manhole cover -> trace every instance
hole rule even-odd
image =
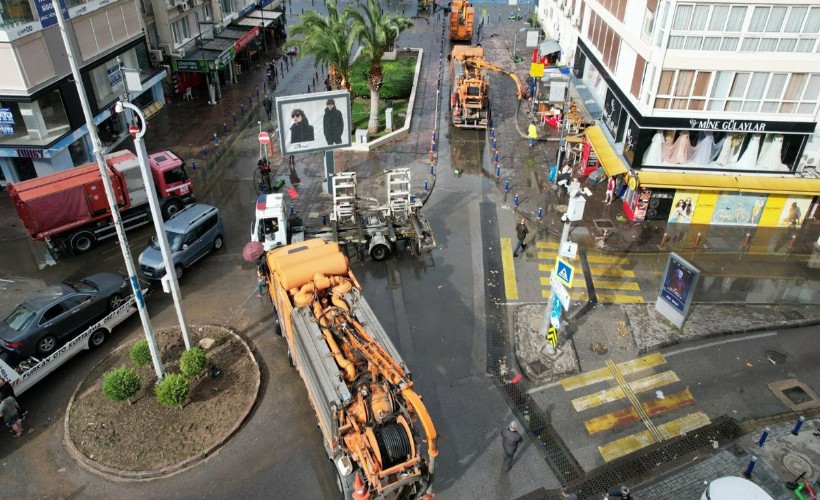
[[[542,362],[539,360],[537,360],[531,363],[530,363],[529,367],[532,372],[537,375],[540,375],[546,371],[548,367]]]
[[[782,390],[783,393],[793,404],[798,405],[812,401],[812,399],[800,386],[795,386]]]
[[[813,474],[811,466],[806,460],[794,454],[786,454],[782,461],[784,466],[789,472],[795,476],[805,473],[806,477],[812,477]]]
[[[799,311],[795,310],[784,310],[786,311],[781,311],[781,313],[786,320],[800,320],[804,319],[804,317]]]
[[[614,225],[611,220],[607,219],[594,219],[593,222],[595,226],[599,229],[610,229],[614,228]]]
[[[773,364],[777,365],[785,362],[787,355],[774,351],[767,351],[766,354],[767,359]]]
[[[605,344],[598,342],[593,342],[590,346],[590,350],[595,353],[600,355],[604,355],[608,353],[608,348]]]

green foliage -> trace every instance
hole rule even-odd
[[[141,387],[141,380],[135,369],[122,367],[109,372],[104,375],[102,390],[104,396],[108,399],[114,402],[119,402],[129,400],[134,397]]]
[[[136,342],[132,347],[130,351],[130,359],[138,366],[143,366],[147,364],[151,361],[151,355],[148,343],[146,339],[143,339]]]
[[[204,350],[199,347],[193,347],[183,353],[180,359],[180,370],[182,374],[188,378],[193,378],[204,370],[206,363],[206,356]]]
[[[181,407],[189,395],[190,386],[187,377],[181,374],[168,374],[159,384],[155,386],[155,391],[158,401],[165,406],[170,408],[175,407]]]
[[[411,93],[417,58],[413,57],[401,57],[396,60],[382,61],[383,75],[383,83],[379,90],[379,99],[408,99]],[[371,59],[361,56],[351,65],[351,85],[355,97],[369,99],[371,94],[366,82],[371,65]]]

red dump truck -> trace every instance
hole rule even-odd
[[[75,254],[87,252],[101,240],[117,237],[97,162],[10,185],[8,189],[20,218],[32,239],[45,241],[54,251],[67,250]],[[108,173],[122,218],[126,230],[149,223],[151,219],[147,194],[136,154],[129,151],[119,151],[106,156]],[[194,200],[193,185],[185,169],[185,162],[171,152],[166,151],[149,155],[150,168],[164,218],[168,218]]]

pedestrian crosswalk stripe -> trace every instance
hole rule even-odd
[[[632,291],[640,291],[640,288],[637,282],[621,281],[594,280],[594,284],[596,291],[600,289]],[[540,279],[540,284],[543,286],[550,286],[550,282],[549,278],[541,276]]]
[[[604,293],[596,290],[596,297],[599,303],[614,304],[628,303],[629,304],[638,304],[645,303],[645,299],[641,296],[618,294],[614,294]],[[586,292],[575,293],[571,291],[571,301],[581,301],[583,302],[588,300],[588,296]],[[548,289],[542,289],[542,298],[549,299],[550,293]]]
[[[603,381],[612,380],[612,373],[607,367],[565,378],[559,382],[565,391],[569,391]],[[618,368],[623,375],[627,375],[658,366],[666,363],[665,359],[661,353],[655,353],[617,364]]]
[[[603,264],[626,265],[630,263],[629,259],[621,256],[597,255],[591,255],[587,254],[587,262],[591,264]],[[535,253],[538,259],[550,261],[554,262],[556,255],[557,254],[553,252],[539,251]],[[580,263],[580,258],[576,258],[572,259],[564,259],[575,264]]]
[[[619,458],[656,443],[656,439],[648,429],[625,437],[612,442],[598,448],[602,457],[607,463]],[[669,439],[676,436],[693,431],[711,423],[709,417],[705,414],[701,412],[695,412],[659,426],[658,429],[665,439]]]
[[[612,269],[606,268],[592,272],[594,278],[595,275],[602,276],[618,276],[623,277],[634,278],[636,273],[632,270],[626,269]],[[554,265],[544,264],[539,264],[539,272],[543,272],[549,274],[554,267]]]
[[[615,386],[586,395],[572,400],[572,404],[576,411],[582,411],[624,398],[626,395],[620,386]],[[671,371],[666,371],[628,383],[629,389],[636,394],[645,392],[679,381],[678,375]]]
[[[638,422],[641,418],[634,407],[630,407],[612,412],[590,419],[584,421],[584,425],[590,435],[607,430],[611,429],[619,425],[623,425]],[[666,412],[671,411],[694,404],[695,400],[688,388],[682,391],[665,395],[663,399],[654,399],[640,403],[648,416],[652,417]]]
[[[507,300],[518,300],[518,293],[514,262],[513,260],[511,238],[501,238],[500,242],[502,265],[504,272],[504,279],[505,295]]]
[[[556,251],[559,247],[559,243],[558,242],[546,241],[539,241],[534,245],[538,249],[543,249],[547,248],[552,249],[556,249]]]

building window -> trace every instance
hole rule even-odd
[[[669,0],[665,0],[660,8],[661,8],[661,14],[660,12],[661,21],[658,26],[658,36],[655,45],[660,48],[664,40],[665,32],[665,28],[670,8],[670,4]]]
[[[236,6],[235,0],[220,0],[220,4],[222,8],[222,10],[224,14],[230,14],[235,12],[235,4]]]
[[[173,40],[175,45],[180,45],[182,40],[180,33],[179,22],[177,21],[172,23],[171,22],[171,27]]]
[[[58,139],[70,131],[70,127],[60,91],[54,90],[43,95],[35,102],[0,102],[0,109],[4,113],[6,123],[0,127],[0,144],[7,145],[30,146],[44,146]]]
[[[609,26],[593,11],[591,16],[587,35],[589,39],[601,55],[602,62],[610,69],[614,71],[617,60],[621,42],[621,37]]]
[[[0,29],[8,29],[31,22],[35,21],[35,16],[32,10],[32,3],[26,0],[0,0]]]
[[[190,38],[190,34],[188,21],[188,17],[187,16],[180,19],[180,24],[183,38],[186,40]]]
[[[756,72],[756,73],[720,71],[717,75],[709,97],[706,109],[713,111],[723,111],[753,113],[771,113],[812,115],[816,112],[820,91],[820,74],[793,74]],[[692,95],[699,91],[697,84]]]
[[[204,13],[206,21],[211,21],[212,19],[212,9],[210,3],[205,2],[204,7]]]
[[[690,70],[663,70],[655,103],[656,109],[677,109],[704,110],[706,106],[706,101],[713,73]]]

